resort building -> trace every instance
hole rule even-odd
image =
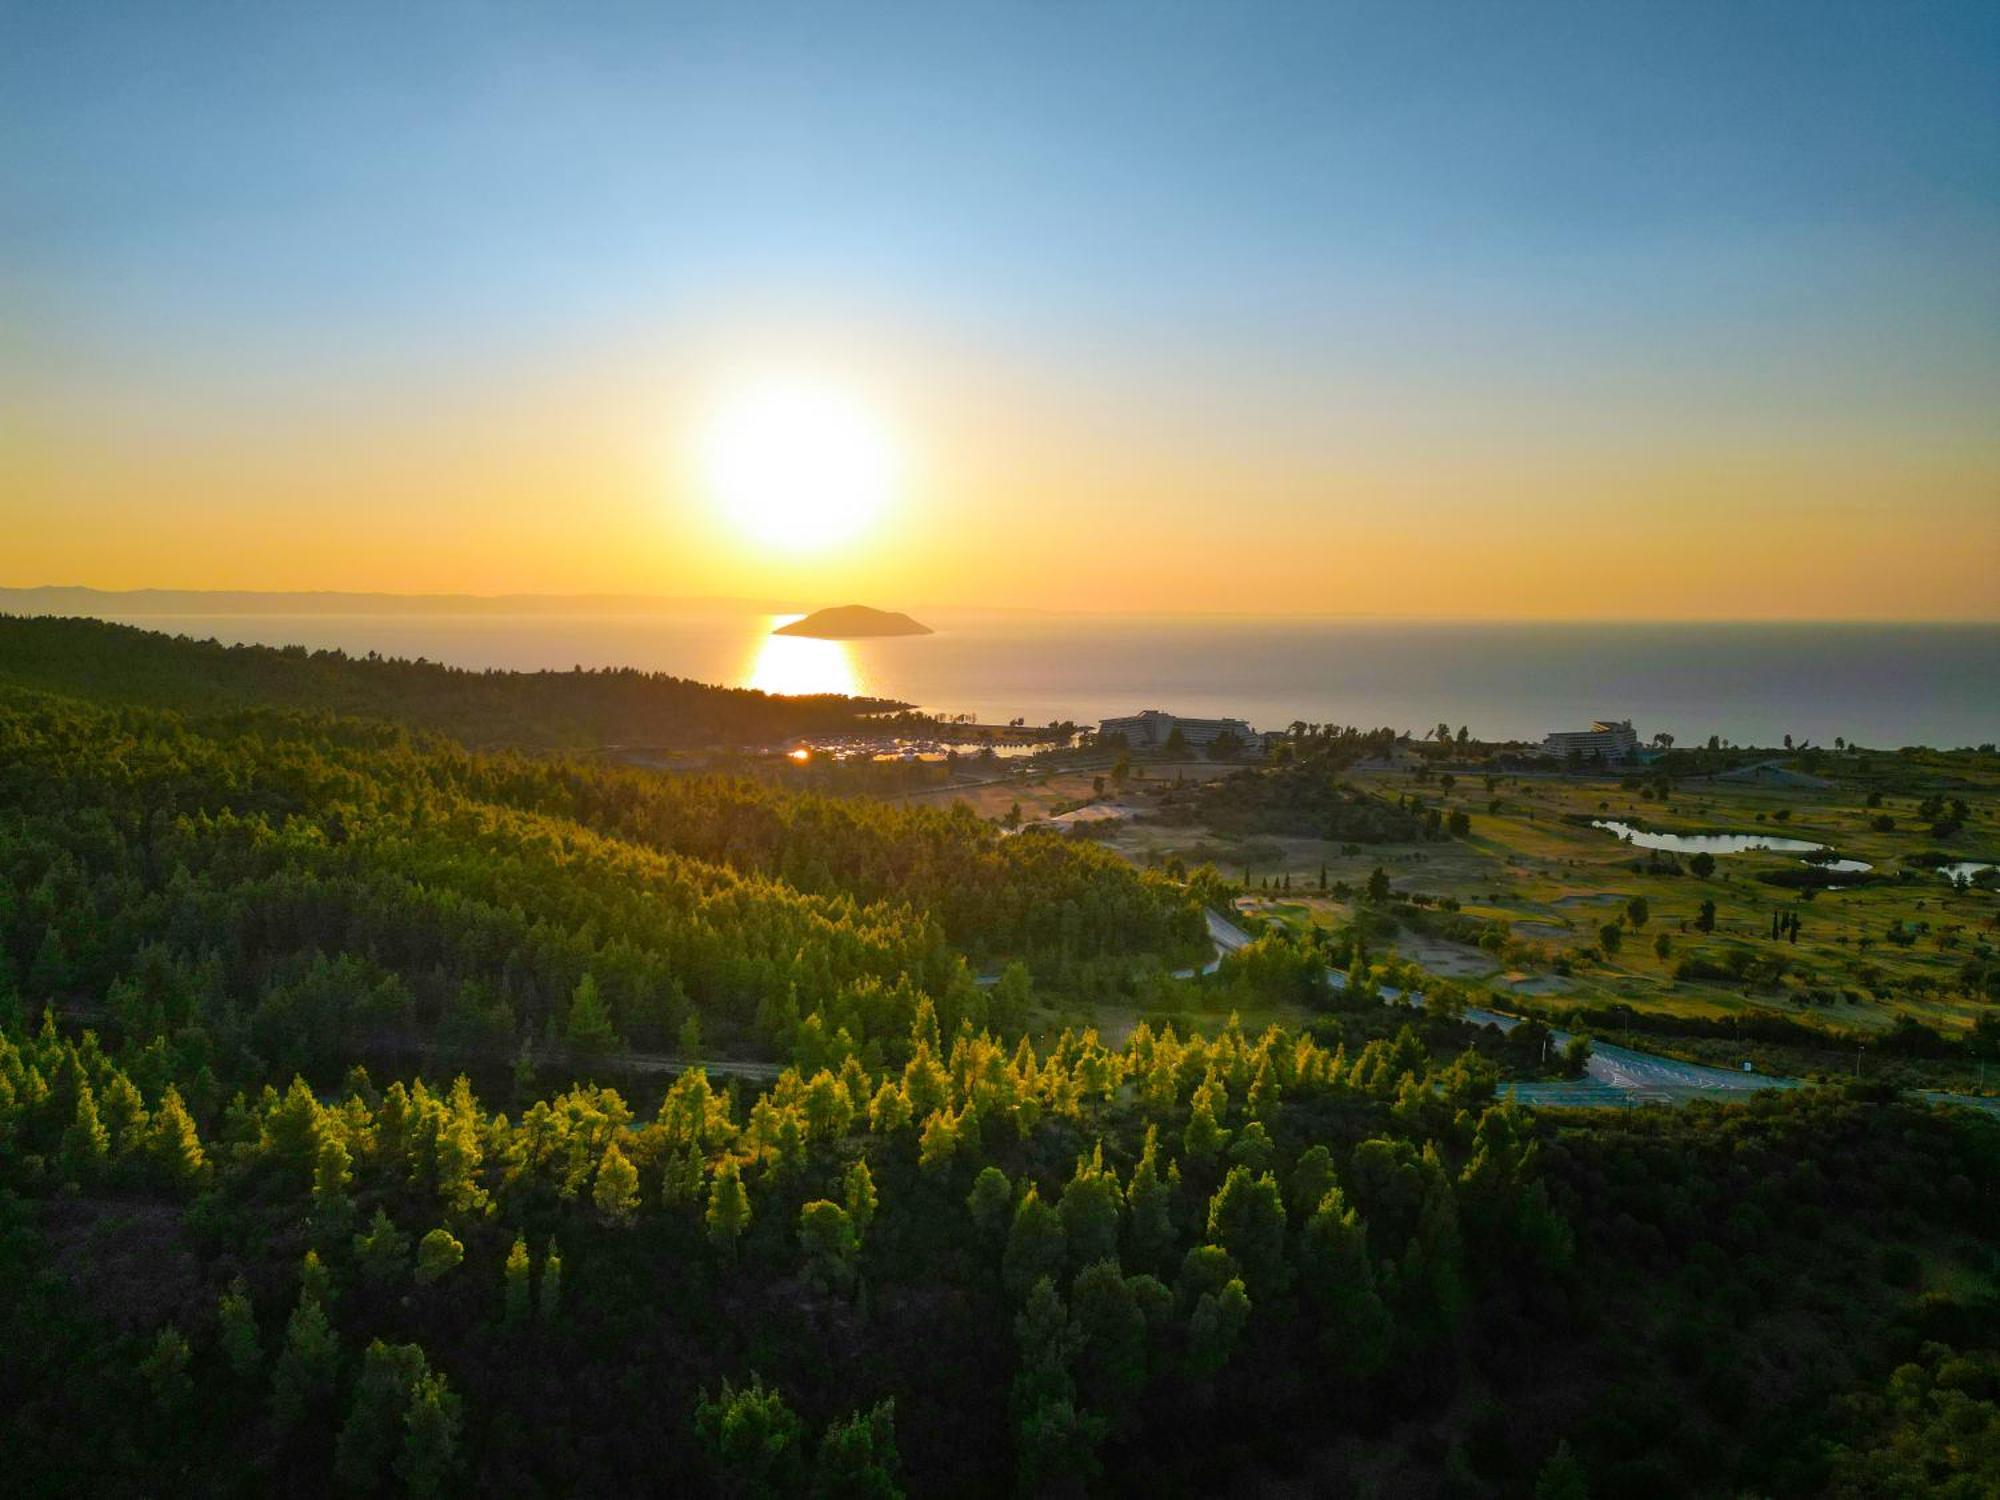
[[[1185,718],[1155,709],[1149,709],[1135,715],[1102,720],[1098,731],[1100,741],[1122,735],[1128,747],[1135,750],[1161,749],[1165,747],[1178,727],[1184,745],[1193,750],[1205,749],[1225,733],[1233,735],[1246,751],[1259,743],[1257,732],[1245,721],[1230,718],[1214,719]]]
[[[1566,760],[1572,755],[1587,759],[1597,757],[1606,762],[1617,762],[1635,758],[1639,750],[1639,738],[1630,720],[1597,720],[1586,730],[1552,732],[1545,739],[1542,751],[1549,756]]]

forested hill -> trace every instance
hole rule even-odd
[[[1181,963],[1199,955],[1203,926],[1192,896],[1096,847],[1051,836],[1003,838],[969,814],[824,800],[721,777],[680,777],[546,759],[482,754],[376,722],[253,712],[194,721],[155,710],[95,708],[0,688],[0,994],[15,973],[30,1004],[102,998],[144,1034],[169,1017],[197,1025],[218,1058],[336,1069],[370,1036],[435,1037],[484,1053],[550,1037],[600,1049],[619,1037],[664,1050],[689,1026],[769,1055],[791,1048],[798,1027],[861,1047],[874,1035],[902,1035],[926,993],[949,1019],[985,1019],[961,958],[1024,960],[1046,979],[1072,979],[1143,952]]]
[[[231,646],[85,618],[0,615],[0,684],[200,714],[252,707],[275,707],[386,719],[450,735],[471,746],[577,750],[611,746],[689,746],[767,742],[801,735],[851,732],[867,716],[894,714],[898,723],[928,723],[893,702],[828,695],[784,697],[627,669],[557,672],[472,671],[434,663],[299,647]]]

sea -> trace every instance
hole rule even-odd
[[[836,692],[888,698],[985,723],[1087,722],[1153,707],[1188,716],[1242,718],[1261,730],[1303,721],[1431,733],[1440,722],[1487,740],[1530,739],[1604,719],[1630,719],[1644,741],[1663,731],[1685,746],[1717,735],[1738,744],[1853,742],[1878,748],[1976,745],[2000,740],[2000,624],[1762,623],[1498,623],[1086,615],[958,610],[915,611],[934,635],[839,642],[772,635],[796,615],[722,605],[643,611],[169,614],[92,610],[96,614],[191,637],[419,657],[468,668],[535,670],[626,666],[780,693]]]

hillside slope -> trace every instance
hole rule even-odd
[[[762,743],[803,735],[851,732],[887,713],[899,723],[922,722],[900,712],[905,704],[830,695],[782,697],[628,669],[560,672],[471,671],[431,662],[257,645],[230,646],[84,618],[0,616],[0,684],[198,714],[254,707],[274,707],[385,719],[450,735],[471,746],[545,749]]]

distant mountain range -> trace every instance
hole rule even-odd
[[[790,607],[786,601],[720,597],[682,598],[648,595],[578,594],[404,594],[377,592],[137,589],[111,590],[70,586],[0,588],[0,612],[22,614],[149,616],[407,614],[638,614],[727,608],[780,614]]]
[[[542,594],[411,594],[371,591],[206,590],[152,588],[113,590],[82,586],[0,587],[0,613],[130,618],[185,616],[497,615],[639,615],[719,611],[772,614],[796,612],[797,599],[714,596],[689,597],[641,594]],[[973,611],[982,615],[1045,616],[1064,611],[979,604]],[[937,606],[965,614],[967,605]]]

